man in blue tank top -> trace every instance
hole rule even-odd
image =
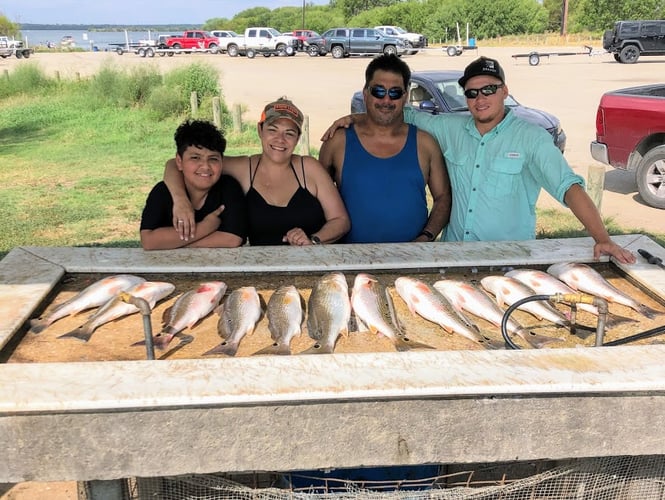
[[[403,122],[403,113],[410,76],[408,65],[395,55],[382,55],[372,60],[366,69],[363,93],[367,114],[347,129],[338,129],[333,137],[322,145],[318,159],[331,173],[339,189],[351,220],[351,229],[344,241],[348,243],[376,243],[422,241],[433,241],[449,220],[451,208],[451,191],[447,172],[439,145],[431,135]],[[426,188],[427,186],[434,202],[428,215]]]

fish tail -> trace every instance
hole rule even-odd
[[[49,326],[47,322],[43,320],[32,319],[34,320],[30,320],[30,328],[29,332],[33,333],[34,334],[38,334],[40,333]]]
[[[308,349],[299,354],[332,354],[334,350],[333,346],[327,344],[323,344],[317,343]]]
[[[622,324],[632,322],[638,322],[638,320],[632,318],[626,317],[620,315],[608,313],[606,323],[606,328],[613,328]]]
[[[214,354],[223,354],[229,356],[234,356],[237,352],[239,344],[237,343],[229,343],[225,341],[220,344],[207,352],[203,353],[204,356]]]
[[[158,349],[163,350],[167,347],[173,338],[175,334],[167,333],[161,333],[152,337],[153,342],[153,346]],[[141,340],[130,345],[133,346],[142,346],[146,345],[146,340]]]
[[[402,352],[411,350],[424,349],[435,349],[435,347],[416,341],[412,340],[408,337],[404,336],[398,336],[394,343],[397,351]]]
[[[274,343],[269,346],[254,353],[254,355],[290,355],[291,351],[290,346],[286,344]]]
[[[92,335],[94,331],[84,327],[85,326],[81,326],[69,332],[59,336],[56,338],[74,338],[80,340],[84,342],[88,342]]]
[[[551,343],[563,341],[559,338],[546,336],[542,335],[526,330],[521,330],[520,335],[525,341],[535,348],[541,348]]]
[[[656,316],[665,314],[665,312],[663,311],[659,311],[651,308],[645,305],[641,304],[638,309],[638,312],[643,315],[649,319],[655,319]]]

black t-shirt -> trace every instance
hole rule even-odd
[[[210,190],[202,207],[194,212],[196,224],[200,222],[209,214],[223,204],[225,208],[220,217],[221,221],[217,231],[230,233],[241,237],[245,242],[248,227],[246,202],[244,194],[240,185],[234,178],[227,175],[222,175],[219,180]],[[162,181],[155,185],[149,194],[142,215],[140,230],[152,230],[163,227],[173,227],[173,200],[164,182]]]

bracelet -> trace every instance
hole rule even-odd
[[[429,231],[425,229],[423,229],[420,234],[419,236],[426,236],[429,242],[430,242],[434,241],[435,237],[435,235]]]

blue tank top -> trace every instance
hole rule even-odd
[[[406,144],[399,153],[389,158],[378,158],[370,154],[361,144],[353,126],[346,129],[346,143],[341,182],[339,190],[351,220],[351,229],[344,241],[348,243],[366,243],[407,242],[417,238],[427,223],[428,213],[424,179],[418,162],[417,145],[417,128],[410,124]]]

